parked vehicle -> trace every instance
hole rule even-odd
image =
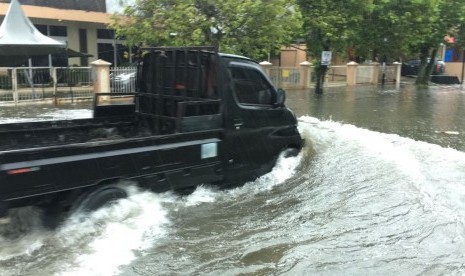
[[[137,69],[137,92],[124,94],[135,98],[130,102],[102,102],[113,94],[106,93],[95,96],[93,118],[85,119],[5,124],[0,125],[0,217],[7,217],[9,209],[30,205],[42,207],[45,211],[94,210],[112,200],[127,196],[125,190],[114,183],[122,179],[135,180],[141,187],[155,191],[176,190],[190,188],[203,183],[212,183],[220,186],[240,183],[253,179],[270,171],[282,151],[289,151],[295,154],[301,149],[303,141],[297,129],[297,121],[292,111],[285,106],[285,95],[283,90],[275,88],[256,62],[244,57],[216,53],[213,48],[191,47],[187,48],[151,48]]]
[[[414,59],[403,62],[401,68],[401,75],[404,76],[415,76],[418,74],[421,61],[419,60],[421,59]],[[441,60],[437,60],[434,65],[432,74],[434,75],[438,75],[446,73],[445,72],[445,63]],[[426,62],[429,62],[429,58],[428,61]]]
[[[136,72],[124,72],[117,74],[111,73],[110,76],[110,85],[113,93],[114,92],[130,92],[135,90],[135,86]]]

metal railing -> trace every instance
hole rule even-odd
[[[72,101],[79,98],[93,98],[92,75],[90,67],[66,67],[60,68],[54,67],[50,68],[46,67],[19,67],[17,68],[0,68],[0,101],[7,102],[13,102],[54,99],[54,100],[69,99]]]
[[[356,78],[356,82],[357,84],[372,83],[375,81],[373,79],[374,75],[374,71],[375,67],[373,66],[367,66],[361,65],[357,67]]]
[[[330,66],[327,73],[326,79],[326,83],[329,84],[338,85],[342,85],[346,83],[347,81],[347,66],[343,65],[340,65],[336,66]],[[312,79],[312,83],[316,80]]]
[[[387,65],[384,67],[381,65],[380,64],[378,78],[378,83],[382,83],[383,79],[383,73],[384,75],[384,82],[387,83],[395,83],[396,81],[396,70],[395,66],[389,65]]]
[[[301,68],[287,67],[274,67],[269,69],[269,76],[272,82],[276,85],[280,87],[287,88],[301,88],[305,85],[303,83],[305,71]]]
[[[93,75],[91,67],[19,67],[17,68],[0,68],[0,102],[12,102],[46,100],[53,100],[57,101],[64,100],[72,101],[84,99],[92,99],[94,91],[93,84]],[[288,89],[303,89],[313,87],[316,81],[313,65],[304,67],[269,67],[265,69],[271,80],[276,86]],[[384,82],[396,82],[397,73],[396,66],[357,65],[355,80],[355,84],[381,83],[384,74]],[[136,67],[118,67],[110,69],[110,92],[114,94],[123,93],[133,93],[136,89]],[[346,65],[329,66],[325,81],[324,86],[345,85],[348,81],[348,70]]]
[[[110,86],[111,92],[116,94],[121,93],[131,93],[135,92],[136,88],[136,77],[137,67],[115,67],[110,69]]]
[[[306,67],[264,67],[264,69],[275,86],[287,89],[303,89],[313,87],[316,82],[316,74],[313,66]],[[383,71],[385,75],[384,80],[388,83],[395,83],[397,78],[395,65],[388,65],[384,67],[380,65],[361,64],[356,66],[356,71],[354,76],[355,80],[355,84],[370,84],[381,83]],[[333,65],[328,68],[324,82],[324,86],[333,86],[348,85],[348,65]]]
[[[13,85],[12,78],[12,73],[13,69],[11,68],[0,68],[0,101],[13,101],[14,97],[12,89]]]

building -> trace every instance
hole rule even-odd
[[[37,28],[40,32],[57,40],[66,42],[69,48],[76,51],[92,55],[94,57],[66,58],[67,57],[53,56],[35,57],[32,61],[33,66],[66,66],[70,65],[87,66],[91,60],[102,59],[110,62],[117,66],[127,62],[124,53],[128,51],[123,45],[122,41],[116,40],[113,31],[108,29],[107,25],[110,21],[110,14],[106,13],[106,7],[105,0],[19,0],[26,15]],[[0,19],[2,21],[9,7],[10,0],[0,0]]]

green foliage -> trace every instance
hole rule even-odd
[[[304,26],[310,53],[316,57],[326,48],[344,55],[349,47],[355,49],[357,54],[369,58],[375,55],[386,55],[394,58],[418,54],[425,44],[431,47],[436,47],[445,40],[442,40],[446,34],[456,35],[465,32],[462,27],[465,21],[465,0],[459,0],[323,0],[298,0],[303,16]]]
[[[438,0],[373,0],[373,8],[369,16],[365,18],[365,27],[359,29],[358,36],[355,45],[357,52],[362,55],[385,55],[392,58],[396,58],[402,55],[409,55],[413,52],[417,51],[419,46],[430,37],[434,23],[438,18],[438,9],[437,4]]]
[[[442,0],[440,7],[440,16],[439,25],[437,30],[446,30],[449,35],[457,38],[457,44],[464,48],[465,46],[465,0]]]
[[[358,31],[362,26],[364,19],[372,9],[372,0],[297,0],[303,17],[304,36],[306,40],[309,54],[314,58],[315,71],[317,79],[315,93],[322,93],[322,83],[327,70],[327,66],[322,66],[320,60],[321,52],[331,50],[334,54],[344,55],[358,35]]]
[[[125,38],[129,45],[136,45],[141,42],[149,46],[175,46],[218,45],[221,51],[230,53],[246,55],[256,59],[265,57],[270,53],[276,53],[282,45],[290,43],[296,34],[300,33],[301,18],[300,13],[293,0],[245,0],[239,1],[231,0],[137,0],[135,5],[127,7],[124,13],[125,17],[114,16],[110,27],[115,29],[118,35]]]
[[[356,55],[371,59],[378,57],[380,61],[384,57],[391,61],[403,56],[419,56],[422,60],[418,82],[427,83],[439,44],[444,42],[444,36],[448,34],[458,37],[458,43],[465,48],[465,0],[297,0],[302,12],[309,53],[317,59],[316,64],[322,50],[331,50],[335,53],[345,55],[348,49],[355,50]],[[432,62],[427,66],[428,56]]]
[[[309,53],[317,59],[323,50],[330,50],[340,54],[345,52],[357,35],[357,31],[361,28],[365,17],[370,11],[372,7],[372,0],[297,0],[303,16],[304,28],[304,32],[309,48]]]

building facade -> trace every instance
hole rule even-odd
[[[68,58],[61,56],[46,56],[33,58],[32,66],[86,66],[92,61],[98,59],[106,60],[116,66],[126,64],[125,53],[127,51],[122,42],[115,39],[113,31],[108,29],[107,26],[110,21],[110,14],[106,13],[106,7],[105,0],[19,0],[24,12],[40,32],[57,40],[66,42],[69,48],[75,51],[92,55],[92,57],[82,57]],[[9,7],[10,0],[0,0],[0,21],[2,21]]]
[[[42,7],[47,7],[60,9],[75,10],[79,10],[99,12],[106,13],[106,7],[105,0],[91,0],[93,1],[87,0],[59,0],[61,1],[53,0],[22,0],[19,2],[23,5],[28,5]],[[0,3],[5,3],[9,4],[11,0],[0,0]]]

